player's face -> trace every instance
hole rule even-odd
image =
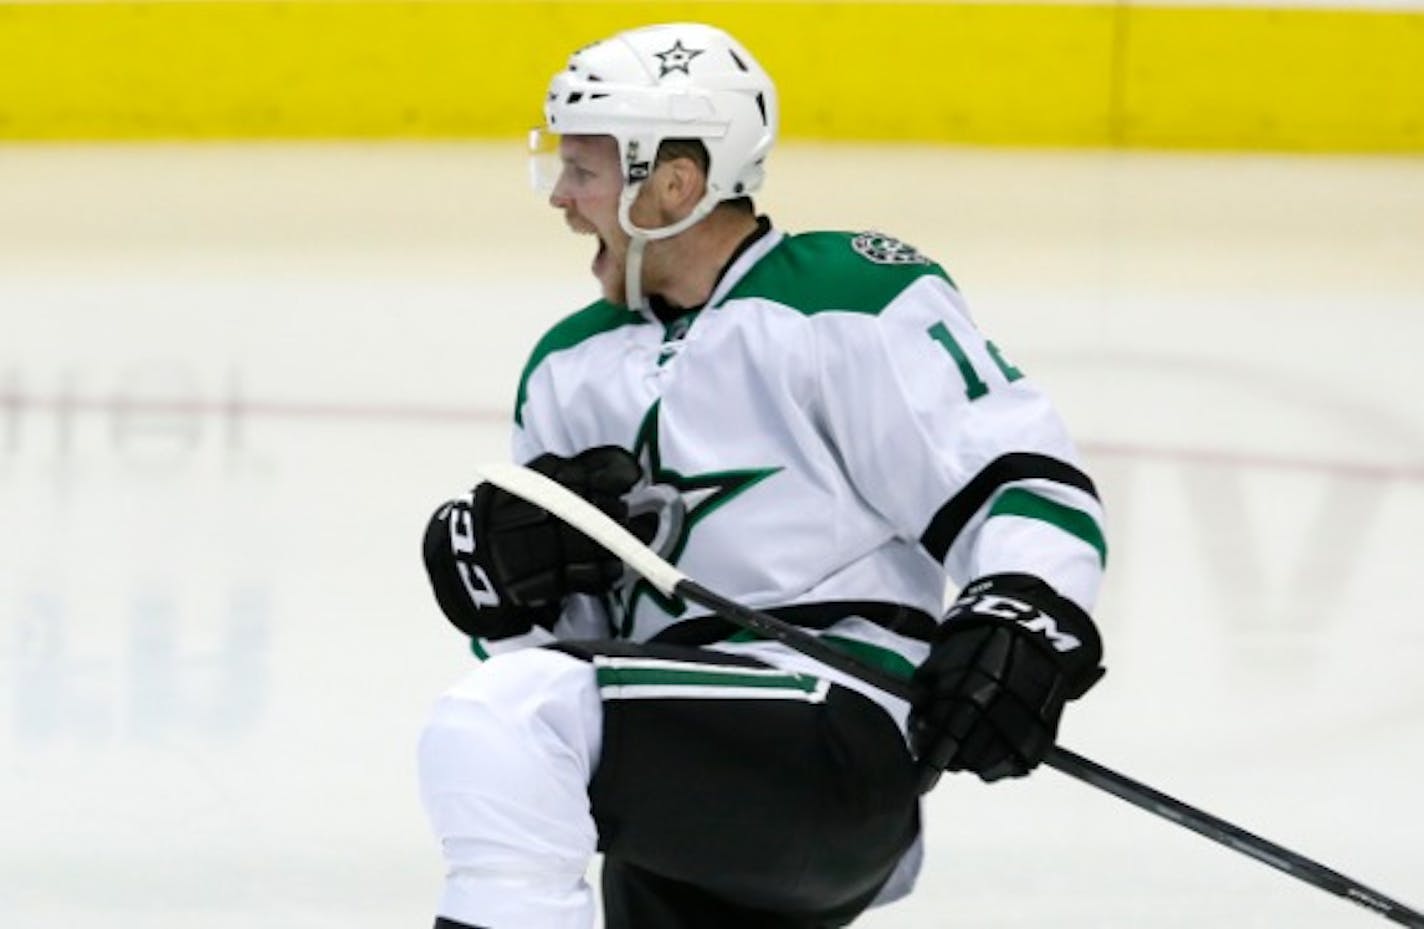
[[[610,136],[563,136],[559,141],[560,173],[550,197],[550,205],[563,212],[566,223],[576,233],[596,236],[598,244],[591,270],[602,286],[604,299],[617,303],[627,303],[625,269],[629,238],[618,222],[619,197],[623,186],[617,142]]]

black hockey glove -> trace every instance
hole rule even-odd
[[[1022,574],[999,574],[980,579],[967,586],[947,614],[931,652],[913,676],[914,697],[909,726],[912,745],[920,766],[922,791],[931,788],[942,771],[972,771],[986,782],[1025,775],[1040,763],[1054,742],[1064,704],[1083,695],[1103,675],[1101,639],[1088,614],[1037,578]]]
[[[427,524],[423,546],[424,562],[438,603],[449,621],[470,636],[497,639],[526,633],[536,624],[549,628],[559,617],[563,598],[570,593],[603,593],[623,574],[622,562],[581,532],[538,507],[485,481],[464,497],[442,504]],[[613,445],[586,450],[571,459],[545,453],[527,465],[585,498],[615,520],[627,525],[628,507],[621,498],[641,477],[641,468],[627,451]]]

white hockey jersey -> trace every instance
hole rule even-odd
[[[512,454],[523,463],[547,451],[568,457],[592,446],[619,445],[635,453],[646,474],[632,496],[634,512],[659,516],[653,547],[683,572],[716,592],[805,626],[886,669],[907,675],[925,655],[947,588],[1000,571],[1034,574],[1089,611],[1094,604],[1106,558],[1101,505],[1056,412],[1044,395],[977,330],[949,276],[909,246],[879,233],[816,232],[791,236],[768,228],[729,265],[704,308],[669,325],[607,302],[595,303],[559,323],[537,344],[519,385]],[[681,642],[752,652],[779,666],[858,686],[775,643],[753,641],[694,605],[669,600],[630,575],[608,599],[573,597],[553,635]],[[526,645],[548,636],[538,628],[530,638],[476,645],[477,654]],[[904,706],[871,693],[904,725]]]

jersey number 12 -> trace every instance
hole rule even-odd
[[[928,334],[948,352],[954,361],[965,383],[967,400],[973,401],[988,393],[988,385],[982,380],[962,347],[950,332],[943,322],[937,322],[927,330]],[[986,342],[988,354],[1009,383],[1024,377],[1022,372],[1004,360],[1000,352],[993,342]]]

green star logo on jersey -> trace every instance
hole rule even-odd
[[[663,466],[659,432],[660,400],[651,406],[640,425],[632,452],[644,469],[644,478],[630,495],[630,516],[635,520],[655,513],[657,520],[657,533],[649,545],[666,561],[675,565],[685,549],[693,531],[701,521],[748,489],[782,469],[778,467],[733,470],[684,475]],[[641,578],[617,595],[622,614],[619,634],[625,637],[632,635],[634,611],[640,598],[647,597],[669,616],[680,616],[688,607],[681,597],[666,597]]]

